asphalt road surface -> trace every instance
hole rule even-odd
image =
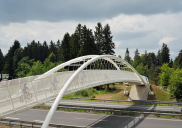
[[[51,121],[51,123],[60,124],[70,126],[84,127],[91,128],[89,127],[98,128],[181,128],[182,126],[182,120],[176,119],[168,119],[156,118],[140,116],[135,117],[129,116],[117,116],[113,115],[97,114],[84,113],[74,112],[56,111]],[[30,109],[10,116],[5,118],[13,119],[30,121],[43,122],[49,110],[35,109]]]
[[[99,107],[115,108],[122,109],[133,110],[142,111],[140,110],[145,111],[145,110],[148,111],[154,111],[169,112],[181,112],[181,107],[165,106],[148,105],[144,105],[130,104],[114,103],[98,102],[93,102],[83,101],[67,100],[62,100],[60,103],[60,105],[69,105],[82,106]]]

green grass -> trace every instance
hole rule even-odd
[[[107,89],[107,88],[103,86],[99,89],[101,90],[97,90],[93,88],[86,89],[73,93],[63,96],[65,97],[69,97],[82,98],[95,98],[95,95],[106,94],[116,94],[116,92],[113,92],[117,89],[115,87]]]
[[[151,85],[151,89],[154,93],[155,95],[154,100],[163,101],[170,101],[168,100],[173,101],[177,101],[175,99],[171,99],[170,96],[169,91],[163,90],[158,87],[155,85]],[[152,100],[154,99],[149,97],[148,100]]]

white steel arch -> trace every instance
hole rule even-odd
[[[56,71],[66,66],[69,66],[70,64],[85,60],[86,59],[91,59],[89,60],[76,70],[73,74],[68,80],[63,87],[59,93],[55,101],[46,117],[44,122],[42,126],[42,128],[47,128],[54,113],[57,108],[57,107],[66,91],[69,87],[78,74],[86,67],[93,62],[100,59],[104,59],[108,61],[113,64],[116,68],[118,70],[120,70],[116,63],[111,59],[113,59],[122,62],[124,64],[134,72],[147,88],[149,91],[149,93],[152,93],[144,79],[140,76],[140,75],[130,64],[123,60],[115,56],[111,55],[89,55],[87,56],[83,56],[69,61],[59,65],[58,66],[54,68],[37,78],[37,79],[41,79],[46,77],[50,75]]]

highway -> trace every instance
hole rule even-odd
[[[76,112],[75,112],[56,111],[51,121],[51,123],[60,124],[64,125],[81,127],[94,128],[172,128],[181,128],[182,124],[182,120],[176,119],[168,119],[156,118],[140,116],[135,117],[129,116],[120,116],[101,114],[82,113]],[[43,122],[49,110],[37,109],[30,109],[10,116],[5,118],[19,120],[30,121]]]
[[[127,110],[144,111],[155,111],[160,112],[158,111],[165,112],[173,112],[171,113],[175,112],[177,113],[181,112],[181,107],[165,106],[148,105],[143,105],[131,104],[115,103],[98,102],[81,101],[69,100],[62,100],[60,103],[60,105],[80,106],[85,107],[90,106],[88,107],[104,108],[104,107],[107,108],[111,108]],[[54,102],[48,102],[50,103],[45,103],[47,104],[51,104]]]

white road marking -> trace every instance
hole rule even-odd
[[[75,127],[73,126],[80,127],[86,127],[84,126],[80,126],[74,125],[62,124],[56,124],[59,125],[67,126],[71,126]],[[45,121],[38,120],[34,120],[34,121],[43,123]]]
[[[95,116],[99,114],[84,113],[73,112],[61,111],[57,110],[57,111],[54,112],[65,113],[71,113],[69,114],[73,113],[81,115],[81,114],[85,114],[94,115],[92,116],[96,115]],[[49,109],[43,110],[45,109],[38,109],[36,110],[43,111],[49,111]],[[104,113],[100,113],[99,115],[106,115]],[[31,109],[34,110],[36,109]]]
[[[17,118],[9,117],[4,117],[8,119],[12,119],[19,120],[21,118]]]
[[[39,122],[43,123],[45,121],[38,120],[34,120],[35,122]]]
[[[104,106],[102,105],[108,106],[112,106],[113,107],[114,106],[119,107],[123,106],[124,107],[129,107],[142,108],[148,108],[148,109],[153,107],[154,105],[150,107],[134,106],[128,105],[129,106],[125,105],[115,105],[101,104],[95,104],[97,105]],[[68,105],[76,105],[74,104],[78,105],[82,104],[83,105],[88,105],[88,103],[76,103],[64,102],[65,103],[71,103]],[[174,109],[172,108],[164,108],[159,107],[159,108],[156,109]]]
[[[144,118],[146,119],[150,119],[153,120],[151,119],[158,120],[162,120],[167,121],[165,120],[172,121],[181,121],[182,123],[182,120],[176,119],[165,119],[153,118]]]
[[[84,120],[82,119],[87,120],[98,120],[96,119],[92,119],[80,118],[72,117],[75,119],[79,119]]]

